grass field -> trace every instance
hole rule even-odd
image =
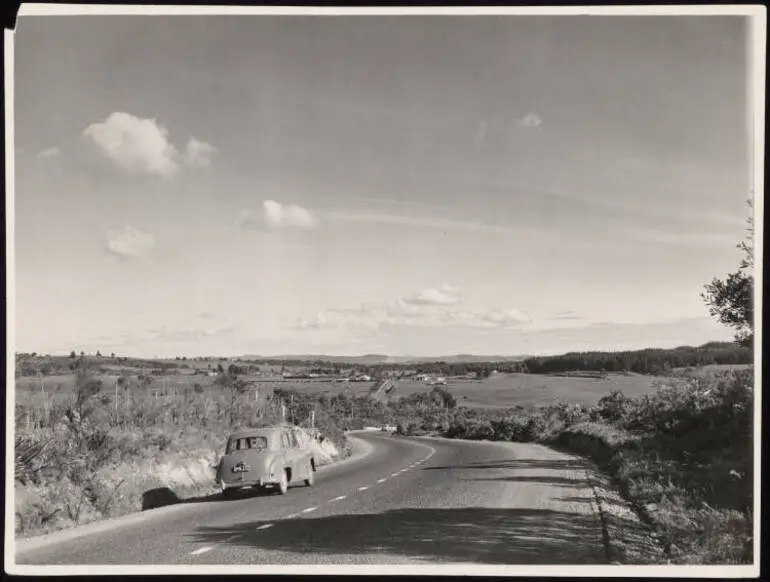
[[[661,378],[646,376],[609,375],[606,379],[578,378],[528,374],[499,374],[482,381],[460,379],[448,380],[447,387],[458,400],[461,406],[480,408],[501,408],[517,406],[525,407],[550,404],[559,401],[574,404],[592,405],[613,390],[618,390],[630,397],[650,393],[656,391],[655,382]],[[396,391],[402,396],[431,389],[424,384],[412,382],[398,382]]]
[[[672,371],[675,375],[686,375],[691,377],[706,378],[712,377],[722,372],[729,371],[737,371],[746,370],[751,367],[749,364],[728,364],[724,365],[708,365],[697,367],[674,368]]]
[[[603,379],[527,374],[498,374],[484,380],[473,380],[462,378],[448,378],[446,387],[457,399],[460,406],[479,408],[504,408],[516,406],[529,406],[546,405],[559,401],[568,403],[592,405],[612,391],[617,390],[630,398],[656,391],[656,383],[664,378],[651,376],[612,374]],[[336,382],[317,380],[283,380],[278,377],[244,376],[245,380],[253,382],[253,387],[261,393],[267,393],[279,388],[315,395],[325,394],[329,396],[346,393],[352,396],[365,396],[373,386],[373,382]],[[41,398],[54,400],[72,391],[74,375],[58,375],[41,378],[25,377],[16,379],[17,405]],[[213,385],[214,377],[188,374],[154,375],[151,386],[141,389],[162,394],[171,394],[193,388],[197,384],[206,390],[219,390]],[[398,380],[392,398],[397,398],[431,390],[431,385],[413,380]],[[105,393],[112,392],[118,374],[105,374],[98,377],[103,381]]]

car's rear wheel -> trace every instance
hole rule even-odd
[[[310,462],[309,464],[308,462],[307,473],[308,477],[304,480],[305,485],[309,487],[313,486],[314,482],[314,466],[312,462]]]
[[[237,493],[238,489],[236,488],[227,488],[222,491],[222,496],[227,499],[231,499],[235,497]]]
[[[288,490],[288,474],[287,470],[283,470],[280,476],[278,488],[281,495],[286,494]]]

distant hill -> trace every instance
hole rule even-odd
[[[337,356],[318,354],[287,354],[283,355],[266,356],[256,355],[244,355],[243,359],[251,360],[274,361],[297,362],[324,362],[348,364],[373,365],[389,362],[389,359],[387,355],[371,354],[356,356]]]
[[[709,342],[700,346],[681,346],[671,349],[647,349],[627,351],[587,352],[571,352],[559,355],[545,356],[502,356],[461,354],[448,356],[424,357],[390,357],[383,355],[346,356],[303,355],[283,356],[283,360],[277,358],[261,359],[273,363],[300,363],[325,362],[342,366],[361,367],[376,375],[378,370],[389,367],[412,368],[422,373],[440,374],[450,376],[465,375],[473,372],[487,374],[491,371],[546,374],[581,371],[586,372],[631,372],[643,374],[659,374],[675,368],[710,365],[744,365],[753,362],[753,353],[751,349],[729,342]]]
[[[271,356],[249,355],[243,356],[243,359],[253,360],[297,362],[324,362],[367,366],[389,364],[414,364],[430,362],[461,363],[500,362],[512,362],[526,360],[529,356],[523,355],[510,356],[488,355],[476,355],[464,354],[429,357],[401,356],[390,356],[379,354],[369,354],[358,356],[337,356],[318,354],[308,354],[306,355],[283,355]]]

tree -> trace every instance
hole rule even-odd
[[[715,278],[705,286],[705,290],[701,296],[704,301],[709,307],[710,314],[726,326],[732,327],[735,331],[735,341],[743,346],[749,347],[753,345],[754,330],[753,319],[753,293],[754,285],[753,268],[754,264],[753,245],[753,217],[749,216],[747,234],[744,240],[736,246],[744,253],[737,271],[728,275],[725,281]],[[749,201],[749,206],[753,209],[753,205]]]
[[[101,357],[101,353],[98,349],[96,352],[96,357]]]
[[[75,351],[74,350],[70,352],[69,358],[73,360],[76,359],[77,356]]]

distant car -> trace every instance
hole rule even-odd
[[[232,434],[228,438],[225,453],[218,465],[216,479],[225,497],[230,497],[239,490],[247,487],[259,489],[270,488],[278,490],[280,494],[286,494],[290,484],[302,482],[307,486],[313,486],[316,465],[312,450],[299,444],[294,431],[281,427],[248,430]]]

